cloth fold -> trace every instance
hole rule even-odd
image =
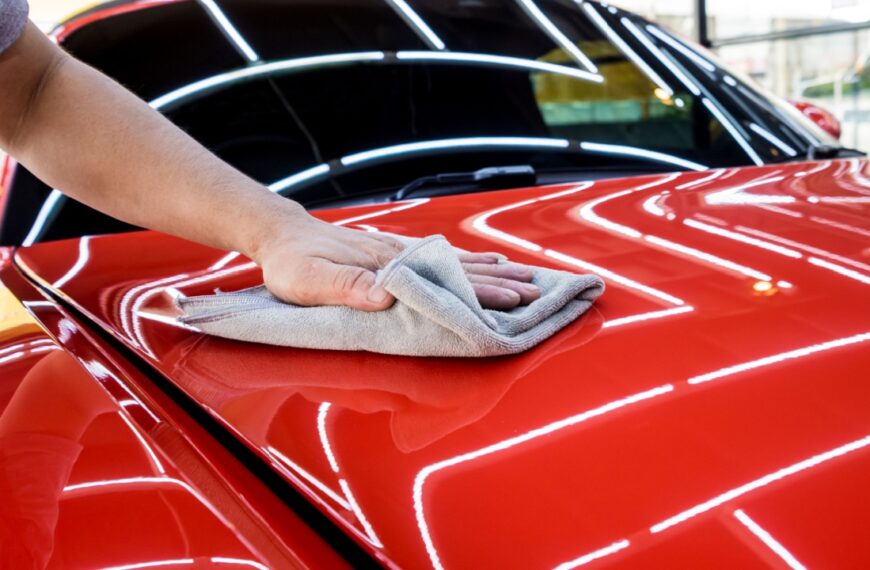
[[[507,311],[488,310],[481,307],[454,249],[443,236],[431,236],[413,242],[377,276],[377,282],[398,300],[391,308],[380,312],[364,312],[341,306],[302,307],[278,301],[262,286],[235,292],[177,299],[177,304],[184,313],[178,320],[205,333],[226,338],[259,343],[302,348],[341,350],[361,350],[386,354],[416,356],[463,357],[495,356],[522,352],[540,343],[582,315],[605,289],[602,280],[594,275],[582,275],[540,267],[535,267],[533,283],[541,288],[541,297],[530,304]]]

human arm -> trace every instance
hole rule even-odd
[[[82,202],[122,220],[223,249],[239,251],[263,267],[264,279],[271,292],[284,300],[304,305],[345,304],[365,311],[387,308],[394,299],[374,285],[375,271],[394,257],[403,246],[390,237],[333,226],[314,219],[298,204],[275,194],[216,157],[155,111],[107,77],[66,54],[29,23],[18,40],[0,58],[0,145],[47,183]],[[538,296],[536,290],[523,282],[531,279],[531,270],[512,264],[498,264],[493,255],[475,254],[465,258],[466,268],[484,306],[505,309]]]

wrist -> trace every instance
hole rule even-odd
[[[305,233],[305,228],[314,220],[301,205],[294,201],[275,196],[278,199],[256,223],[251,225],[253,231],[244,240],[245,248],[238,250],[261,266],[265,259],[277,244],[286,244],[300,239]]]

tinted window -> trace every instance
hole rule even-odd
[[[788,158],[785,147],[797,154],[813,141],[801,122],[673,37],[637,18],[596,3],[567,0],[410,0],[413,16],[390,0],[223,0],[219,3],[234,30],[228,30],[198,2],[173,2],[110,17],[74,32],[64,43],[75,54],[121,80],[221,157],[256,179],[313,206],[390,191],[426,174],[528,162],[541,170],[570,172],[574,177],[635,174],[639,171],[755,164]],[[2,227],[4,243],[20,243],[26,234],[46,240],[129,228],[65,198],[52,205],[48,189],[20,167],[16,174],[10,204]],[[242,50],[230,31],[237,30],[249,47]],[[505,140],[533,140],[534,144],[503,144]],[[34,202],[51,206],[40,216]],[[475,141],[497,139],[499,144],[471,144]],[[326,60],[299,60],[326,54]],[[46,222],[34,230],[36,219]]]

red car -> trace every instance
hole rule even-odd
[[[583,566],[646,568],[866,568],[870,563],[870,168],[860,153],[846,149],[794,108],[727,71],[712,55],[631,14],[605,4],[564,0],[144,1],[105,4],[59,25],[53,36],[72,53],[120,80],[223,158],[337,225],[420,236],[441,232],[460,248],[503,251],[519,262],[600,274],[609,288],[589,313],[545,343],[523,355],[485,359],[429,359],[280,348],[209,338],[176,322],[175,298],[254,285],[262,276],[248,259],[153,232],[137,231],[68,199],[7,159],[2,176],[0,283],[0,567],[7,568],[573,568]],[[437,177],[504,166],[479,176]]]

